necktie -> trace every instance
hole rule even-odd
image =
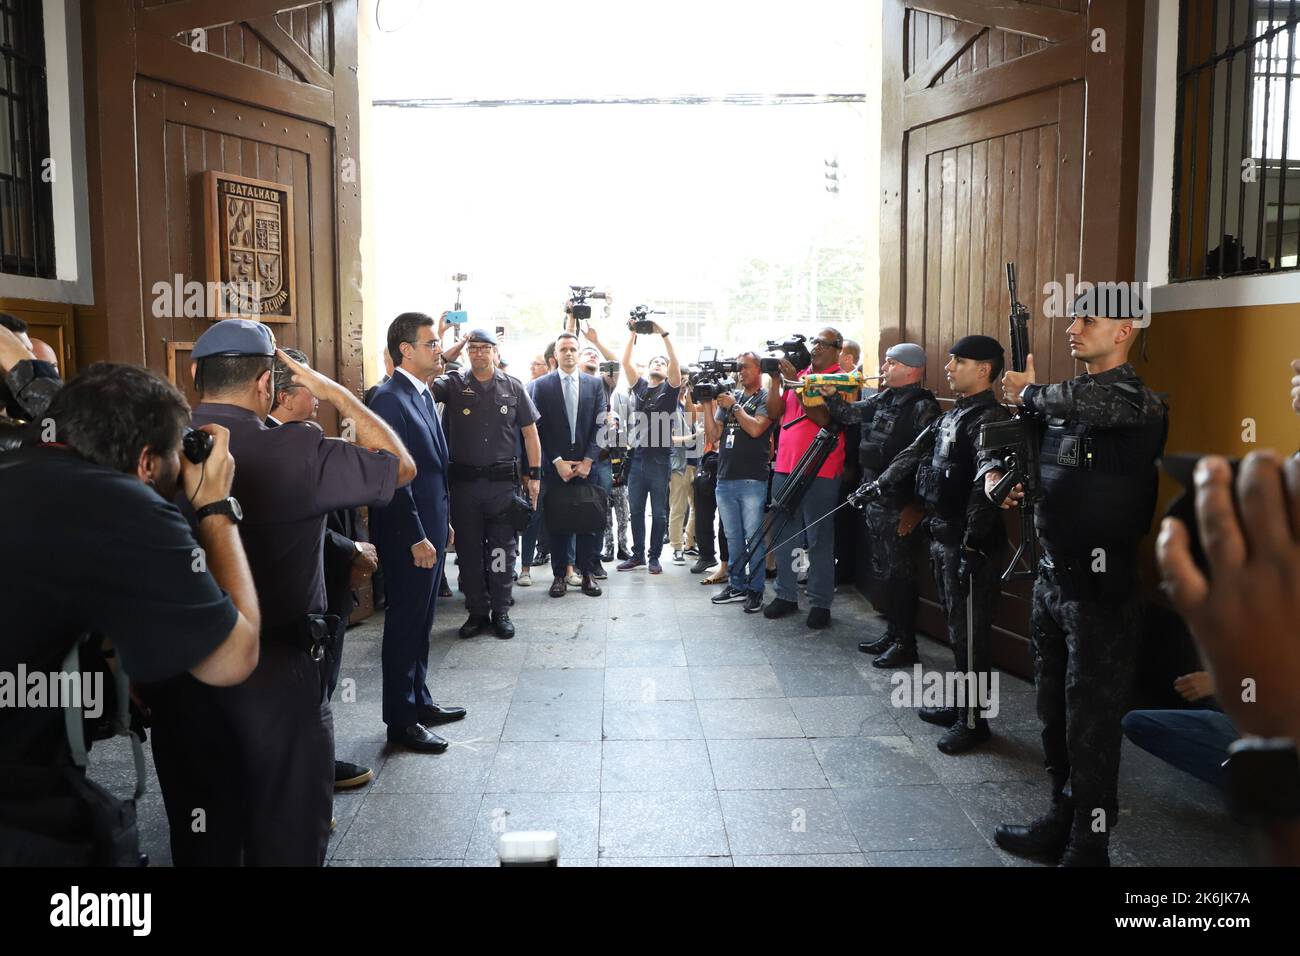
[[[576,426],[577,406],[578,402],[574,377],[567,375],[563,377],[564,383],[564,397],[569,426],[571,443],[576,441]]]
[[[431,419],[437,421],[437,414],[435,405],[430,392],[426,390],[422,394],[422,398],[426,409]]]

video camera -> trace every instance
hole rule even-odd
[[[648,319],[648,315],[661,315],[666,313],[658,310],[650,310],[646,305],[639,305],[630,310],[630,319],[628,324],[631,331],[637,334],[655,334],[655,324],[653,320]]]
[[[775,375],[780,373],[780,362],[783,357],[790,362],[797,374],[811,365],[811,354],[806,344],[806,335],[795,333],[782,340],[769,340],[766,344],[769,354],[759,358],[759,367],[761,372]]]
[[[697,403],[714,400],[720,395],[733,390],[737,384],[735,376],[738,370],[738,363],[736,359],[717,359],[717,349],[709,348],[702,348],[696,362],[686,368],[692,401]]]
[[[571,285],[571,301],[570,312],[578,321],[591,321],[591,307],[587,299],[606,299],[607,293],[603,292],[594,292],[594,286],[579,286]]]

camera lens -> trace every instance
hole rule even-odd
[[[202,464],[209,456],[213,446],[213,437],[209,433],[198,430],[191,427],[187,427],[182,440],[182,447],[183,453],[188,460],[195,464]]]

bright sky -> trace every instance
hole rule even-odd
[[[374,177],[378,309],[382,318],[410,308],[436,313],[452,306],[455,272],[469,273],[462,301],[474,320],[509,314],[523,304],[540,301],[558,310],[571,283],[613,289],[617,319],[635,304],[671,298],[721,299],[748,257],[803,263],[815,243],[830,245],[862,230],[868,201],[857,173],[866,158],[865,104],[811,106],[559,106],[411,109],[380,107],[374,110]],[[862,92],[865,85],[866,4],[858,2],[658,2],[654,4],[478,2],[467,4],[382,0],[375,40],[371,94],[375,100],[417,97],[464,99]],[[824,159],[841,163],[841,193],[833,197],[823,188]],[[518,362],[533,345],[516,339],[506,357]]]

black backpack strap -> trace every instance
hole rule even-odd
[[[116,709],[113,725],[114,735],[128,736],[131,741],[136,777],[136,783],[133,799],[138,801],[146,792],[146,777],[143,747],[140,739],[130,728],[130,712],[129,679],[120,665],[120,659],[114,659],[119,661],[117,667],[110,667],[114,684]],[[74,764],[84,771],[88,765],[88,752],[85,741],[83,714],[81,704],[65,701],[63,708],[65,723],[65,732]],[[82,635],[71,647],[64,659],[62,667],[64,673],[80,673],[80,648],[89,639],[89,635]]]

